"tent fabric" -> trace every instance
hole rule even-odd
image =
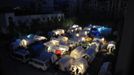
[[[60,55],[61,55],[62,51],[61,53],[61,50],[55,50],[55,54]]]
[[[42,51],[38,57],[37,58],[37,59],[42,60],[46,61],[44,60],[50,60],[53,54],[51,53],[47,53],[49,52]]]

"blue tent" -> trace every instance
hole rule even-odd
[[[37,58],[37,59],[41,60],[45,60],[43,61],[47,60],[51,60],[51,58],[53,54],[54,53],[49,53],[44,51],[43,50]]]
[[[96,52],[95,49],[91,48],[89,48],[88,50],[87,48],[86,54],[90,56],[91,57],[90,60],[92,61],[95,57]]]
[[[86,51],[87,54],[91,56],[95,54],[96,53],[94,49],[90,48]]]
[[[43,43],[35,43],[37,44],[33,44],[31,48],[31,49],[32,54],[34,54],[38,56],[38,54],[39,56],[42,51],[45,51],[45,45],[44,47]]]
[[[101,35],[106,36],[108,36],[110,33],[111,35],[112,29],[113,28],[101,27],[97,29],[99,33],[100,31]]]

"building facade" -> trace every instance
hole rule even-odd
[[[35,20],[39,20],[40,22],[44,22],[51,21],[57,19],[57,21],[59,21],[63,19],[64,19],[64,14],[58,13],[60,14],[55,13],[57,14],[43,14],[29,15],[16,15],[12,12],[13,13],[5,13],[0,15],[1,23],[2,32],[6,33],[7,26],[8,28],[10,24],[11,27],[11,25],[15,26],[19,26],[21,24],[19,23],[24,24],[26,24],[23,26],[27,25],[26,26],[32,25],[30,24]]]

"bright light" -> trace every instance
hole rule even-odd
[[[38,36],[34,38],[36,39],[34,40],[40,40],[38,41],[44,40],[47,38],[42,36]]]
[[[93,26],[93,28],[96,28],[96,26]]]
[[[74,24],[72,27],[73,28],[79,27],[79,26]]]
[[[75,31],[77,31],[77,28],[75,28]]]
[[[85,31],[85,35],[89,34],[87,33],[89,32]]]
[[[92,29],[90,28],[85,28],[90,31]]]
[[[58,29],[58,30],[53,31],[56,35],[60,35],[65,33],[66,32],[62,29]]]
[[[60,42],[56,40],[52,40],[51,43],[54,45],[58,45],[59,43]]]
[[[22,39],[21,43],[20,41],[20,46],[25,47],[27,47],[28,43],[28,41],[24,39]]]
[[[79,30],[82,30],[82,27],[79,27]]]
[[[57,35],[60,33],[57,31],[54,33]]]
[[[105,41],[105,38],[102,38],[101,41]]]
[[[60,30],[62,31],[60,32],[64,34],[66,32],[64,30]]]
[[[64,42],[65,41],[68,41],[68,37],[63,37]]]
[[[80,39],[83,41],[85,41],[85,38],[83,37]]]
[[[79,37],[81,35],[77,33],[76,36]]]
[[[100,33],[102,29],[100,28],[98,28],[98,30]]]
[[[92,41],[92,38],[88,37],[86,37],[85,40],[89,42]]]
[[[58,49],[62,50],[66,50],[64,48],[61,47]]]
[[[74,30],[71,30],[72,33]]]
[[[48,50],[47,48],[48,52],[51,52],[52,49],[51,46],[48,46]]]
[[[32,34],[30,34],[26,36],[28,37],[26,38],[30,38],[32,35]]]
[[[71,45],[70,43],[69,47],[73,47],[72,43]]]

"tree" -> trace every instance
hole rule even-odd
[[[63,28],[67,29],[68,28],[74,24],[76,20],[76,18],[67,18],[69,19],[65,19],[63,22]]]

